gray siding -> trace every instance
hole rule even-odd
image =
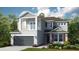
[[[38,31],[37,35],[37,39],[38,45],[44,44],[44,35],[43,31]]]
[[[38,45],[44,44],[45,43],[44,34],[45,24],[44,20],[41,20],[41,30],[39,30],[37,31],[37,35]]]

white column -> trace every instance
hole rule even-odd
[[[50,33],[50,43],[52,43],[52,33]]]
[[[57,34],[58,44],[59,42],[59,33],[57,33]]]
[[[37,17],[35,17],[35,30],[37,30]]]
[[[10,40],[12,46],[13,44],[14,46],[14,36],[11,36],[11,42]]]
[[[52,23],[52,30],[53,28],[53,21]]]
[[[37,44],[37,36],[34,36],[34,44],[38,45]]]
[[[21,19],[19,19],[18,24],[18,30],[21,31],[21,27],[22,23],[21,25]]]
[[[68,41],[68,34],[65,34],[65,41]]]

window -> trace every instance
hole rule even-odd
[[[63,25],[63,23],[60,24]]]
[[[63,38],[62,34],[59,34],[59,41],[63,41],[62,36]]]
[[[52,22],[47,22],[47,26],[48,28],[52,28]]]
[[[30,27],[30,29],[33,30],[35,29],[35,21],[30,21],[30,25],[29,23]]]
[[[57,24],[60,25],[60,23]]]
[[[54,41],[57,41],[57,34],[54,34]]]

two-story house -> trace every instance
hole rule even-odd
[[[27,12],[23,12],[20,14],[18,20],[19,18],[18,23],[18,28],[19,32],[12,32],[11,35],[11,45],[14,45],[25,46],[23,45],[27,46],[38,45],[50,43],[59,43],[63,44],[64,42],[68,40],[68,22],[65,20],[60,18],[52,17],[46,16],[48,17],[44,17],[44,15],[45,14],[41,13],[38,15],[36,15],[28,11]]]

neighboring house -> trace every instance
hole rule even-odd
[[[67,21],[60,18],[50,17],[44,17],[44,14],[42,13],[38,15],[34,15],[33,13],[29,12],[22,12],[19,17],[18,26],[18,28],[19,32],[12,32],[11,35],[12,36],[11,39],[11,44],[14,45],[21,45],[19,46],[23,45],[30,46],[34,45],[38,45],[52,43],[59,43],[63,44],[64,42],[68,40],[68,22]]]

